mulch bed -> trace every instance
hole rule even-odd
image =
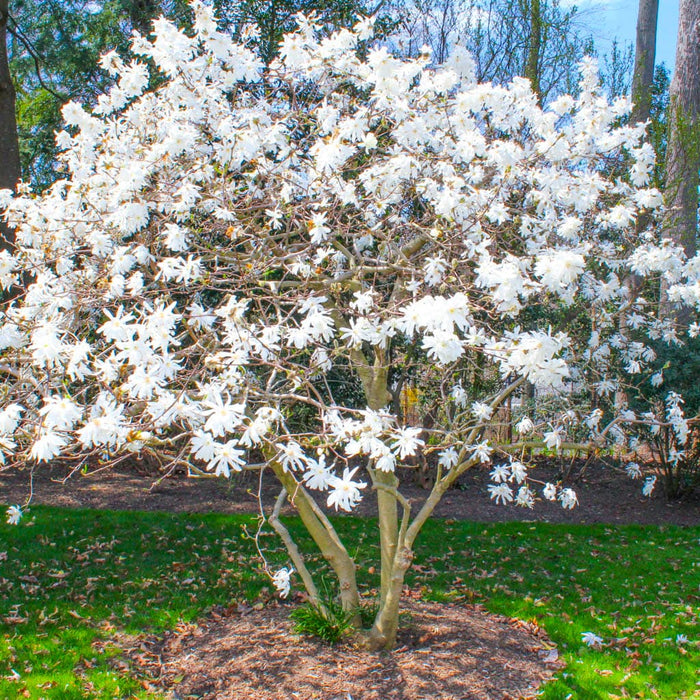
[[[457,488],[446,493],[434,512],[435,517],[479,522],[534,521],[577,523],[700,525],[700,499],[697,494],[684,500],[668,502],[659,485],[650,499],[641,495],[641,481],[628,478],[624,473],[601,462],[588,465],[583,473],[575,468],[565,485],[575,488],[580,504],[572,510],[564,510],[559,504],[541,500],[533,509],[495,504],[488,496],[488,468],[472,470],[462,477]],[[256,473],[233,474],[231,480],[220,478],[188,478],[181,472],[159,481],[157,472],[145,473],[137,462],[114,469],[84,476],[76,472],[63,484],[69,471],[61,465],[43,465],[34,469],[32,503],[68,507],[144,511],[242,513],[257,512],[259,480]],[[29,468],[0,470],[0,504],[23,504],[30,493]],[[401,491],[412,502],[414,513],[429,491],[413,483],[413,474],[403,474]],[[531,470],[531,475],[543,482],[558,480],[558,467],[550,462],[543,462]],[[267,506],[273,504],[279,489],[271,473],[263,480],[262,499]],[[360,515],[376,514],[375,496],[367,489],[356,513]]]
[[[400,637],[394,651],[374,653],[355,649],[349,642],[332,647],[316,640],[293,635],[286,605],[270,605],[261,610],[240,607],[215,613],[198,626],[188,625],[160,639],[143,640],[125,655],[137,670],[151,679],[144,684],[150,689],[168,692],[172,699],[243,700],[425,700],[505,700],[533,698],[539,686],[562,666],[555,649],[538,626],[489,614],[478,606],[447,605],[410,600],[404,608]]]

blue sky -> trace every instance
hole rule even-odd
[[[629,43],[634,46],[638,5],[638,0],[580,0],[576,3],[581,14],[584,25],[593,36],[601,53],[607,52],[613,39],[617,38],[623,45]],[[659,0],[659,15],[657,33],[656,64],[663,62],[671,70],[675,60],[675,51],[678,17],[679,0]],[[565,4],[575,4],[570,2]]]

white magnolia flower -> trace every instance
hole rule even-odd
[[[422,342],[422,346],[427,352],[429,357],[436,360],[438,365],[446,365],[456,361],[464,354],[464,343],[454,333],[437,329],[434,334],[425,336]]]
[[[451,391],[451,397],[457,406],[461,408],[465,408],[467,404],[468,398],[468,394],[464,389],[461,384],[456,384]]]
[[[490,473],[490,477],[493,481],[497,483],[501,483],[510,480],[510,466],[507,464],[498,464],[500,465],[495,465],[493,469]]]
[[[642,474],[641,468],[639,464],[635,462],[630,462],[625,465],[625,470],[627,474],[630,478],[635,479],[641,478]]]
[[[569,488],[565,488],[560,492],[559,497],[561,504],[564,509],[573,509],[578,503],[578,499],[576,494],[573,490]]]
[[[472,456],[476,457],[481,463],[486,463],[490,461],[493,448],[489,445],[487,440],[472,447]]]
[[[68,444],[68,436],[57,433],[51,430],[47,430],[40,434],[39,438],[33,443],[29,456],[39,462],[46,462],[58,456],[61,452],[62,448]]]
[[[405,427],[398,430],[395,434],[395,440],[392,446],[393,451],[398,454],[399,459],[404,459],[408,456],[414,455],[419,447],[424,446],[425,442],[417,437],[423,430],[420,428]]]
[[[488,420],[492,417],[493,413],[493,409],[489,405],[482,402],[472,402],[471,408],[473,415],[480,421],[484,421]]]
[[[457,450],[453,447],[449,447],[439,452],[439,457],[438,462],[444,469],[449,469],[457,465],[459,457]]]
[[[333,472],[331,466],[327,465],[325,454],[320,454],[317,460],[309,459],[304,473],[303,480],[308,487],[315,490],[324,491],[328,489]]]
[[[223,476],[229,479],[231,470],[237,471],[241,471],[245,463],[243,457],[245,454],[244,450],[236,449],[238,442],[235,438],[225,443],[214,443],[213,456],[208,462],[206,467],[209,471],[214,470],[216,476]]]
[[[555,485],[551,483],[546,483],[546,484],[543,490],[543,495],[545,499],[552,501],[556,499],[557,493],[557,489]]]
[[[603,640],[602,638],[594,633],[590,632],[584,632],[581,634],[582,642],[590,647],[596,648],[600,648],[602,646]]]
[[[278,458],[282,466],[285,471],[303,468],[308,462],[308,458],[304,453],[302,448],[295,440],[290,440],[280,446],[280,450]]]
[[[374,298],[376,294],[373,289],[360,292],[355,292],[353,301],[350,303],[350,307],[356,310],[360,314],[364,315],[370,312],[374,308],[375,304]]]
[[[535,501],[535,494],[528,486],[524,485],[519,488],[517,493],[515,501],[516,505],[529,508],[533,508]]]
[[[646,478],[643,485],[642,490],[642,495],[649,498],[652,494],[656,485],[657,477],[655,474]]]
[[[543,285],[553,292],[561,293],[576,281],[583,271],[585,264],[585,259],[581,254],[562,250],[560,251],[549,251],[539,255],[535,267],[535,274],[540,278]]]
[[[441,282],[445,273],[448,268],[448,263],[443,257],[436,257],[434,258],[428,258],[425,263],[424,270],[424,277],[425,281],[428,286],[435,286]]]
[[[510,464],[511,475],[510,480],[515,482],[519,484],[523,483],[527,477],[527,467],[522,462],[517,461]]]
[[[520,434],[526,434],[530,432],[535,428],[534,423],[529,417],[523,416],[515,426],[516,431]]]
[[[17,525],[20,521],[23,515],[23,511],[19,505],[12,505],[7,508],[6,515],[6,522],[11,525]]]
[[[505,483],[499,483],[497,484],[489,484],[487,488],[490,494],[490,498],[496,501],[496,503],[502,503],[504,504],[513,502],[513,493],[511,488]]]
[[[22,413],[24,412],[24,408],[17,404],[8,404],[0,413],[0,435],[5,435],[12,434],[16,429]]]
[[[554,428],[549,431],[544,433],[544,442],[547,448],[552,449],[558,451],[561,446],[562,440],[562,432],[559,430]]]
[[[352,479],[358,467],[351,470],[345,467],[342,478],[335,476],[331,476],[328,483],[331,490],[327,500],[328,507],[333,507],[337,510],[339,509],[349,512],[354,508],[361,499],[360,490],[366,488],[366,483],[361,481],[353,481]]]
[[[231,432],[241,424],[245,410],[245,404],[241,403],[232,403],[230,397],[223,398],[218,392],[213,395],[202,402],[203,409],[202,414],[207,419],[203,428],[215,436],[220,437],[227,433]]]
[[[291,577],[295,570],[291,568],[283,568],[277,571],[272,577],[272,581],[281,598],[287,598],[291,589]]]

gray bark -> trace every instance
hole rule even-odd
[[[0,0],[0,189],[15,189],[20,176],[20,169],[19,150],[15,108],[15,91],[9,68],[6,43],[9,0]],[[0,219],[0,248],[5,249],[11,247],[14,240],[14,232]]]
[[[649,119],[651,106],[651,91],[653,82],[655,61],[655,52],[658,12],[658,0],[639,0],[639,5],[636,32],[635,58],[632,82],[632,100],[634,104],[632,119],[633,123],[642,122]]]
[[[530,27],[530,34],[528,44],[528,53],[524,73],[531,82],[533,92],[537,95],[539,102],[542,98],[540,80],[539,60],[542,40],[542,17],[540,5],[540,0],[531,0],[529,21]]]
[[[666,160],[666,183],[665,187],[666,213],[664,220],[664,233],[684,249],[687,256],[693,256],[697,249],[698,174],[700,169],[700,34],[700,0],[680,0],[679,25],[675,70],[670,89],[669,130]]]

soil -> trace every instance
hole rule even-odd
[[[489,614],[477,606],[440,605],[412,600],[406,604],[397,646],[392,652],[372,653],[358,649],[348,642],[332,647],[320,641],[293,635],[286,606],[269,606],[261,611],[239,608],[215,612],[211,618],[198,626],[185,626],[163,638],[142,641],[125,656],[132,669],[151,678],[147,688],[168,691],[174,700],[199,698],[203,700],[421,700],[499,700],[534,697],[539,685],[551,678],[562,665],[556,651],[538,626]]]
[[[58,465],[36,467],[32,473],[29,468],[16,468],[0,471],[0,504],[24,504],[31,491],[33,503],[80,508],[180,512],[252,513],[258,511],[258,494],[266,506],[273,504],[279,489],[272,474],[266,474],[261,487],[258,473],[235,473],[230,480],[222,478],[190,478],[182,471],[161,480],[157,472],[149,472],[136,462],[110,470],[83,475]],[[568,523],[642,524],[691,526],[700,525],[700,494],[692,494],[683,500],[668,501],[659,485],[649,499],[641,494],[641,480],[632,480],[622,471],[599,461],[585,466],[582,462],[575,465],[563,485],[572,487],[577,493],[579,505],[570,510],[563,509],[559,503],[539,500],[532,509],[509,505],[497,504],[488,498],[489,468],[472,470],[463,476],[457,486],[445,495],[434,512],[434,517],[481,522],[496,522],[517,520]],[[402,493],[411,501],[414,513],[429,491],[416,484],[416,474],[402,474]],[[557,482],[560,478],[560,466],[545,460],[530,470],[531,477],[542,482]],[[376,514],[375,495],[367,489],[356,513],[362,515]]]

